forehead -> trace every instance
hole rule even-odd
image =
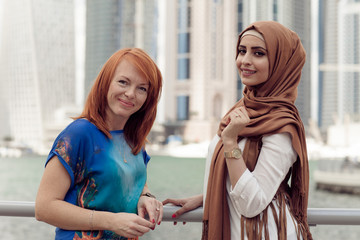
[[[143,72],[138,68],[136,64],[135,64],[130,60],[128,60],[125,58],[121,60],[117,66],[114,73],[114,77],[119,77],[119,76],[127,78],[128,80],[132,80],[137,81],[137,82],[142,84],[146,84],[149,82]]]
[[[261,47],[266,49],[266,47],[265,42],[258,38],[258,37],[251,35],[247,35],[243,37],[242,37],[240,41],[240,45],[250,47]]]

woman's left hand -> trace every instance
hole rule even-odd
[[[139,198],[138,205],[138,215],[141,217],[145,218],[146,215],[148,215],[150,221],[159,225],[160,225],[163,215],[163,206],[162,202],[159,201],[154,198],[146,196],[142,196]]]

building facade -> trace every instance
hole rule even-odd
[[[356,0],[328,0],[326,1],[320,0],[320,24],[321,28],[320,35],[321,42],[319,67],[320,71],[319,90],[319,118],[320,128],[324,134],[329,126],[340,123],[343,124],[347,117],[353,121],[359,121],[360,105],[360,77],[359,79],[360,68],[360,2]]]
[[[156,0],[106,0],[102,1],[92,0],[86,1],[86,28],[85,73],[85,98],[89,92],[95,79],[106,61],[114,52],[122,48],[129,47],[138,47],[144,49],[155,61],[157,56],[157,29],[158,25]]]
[[[164,27],[167,35],[167,40],[165,46],[166,65],[164,65],[165,86],[163,94],[165,114],[163,120],[167,135],[182,135],[185,142],[194,142],[210,140],[217,130],[219,121],[242,95],[243,86],[238,76],[235,61],[236,45],[238,34],[252,22],[262,20],[276,20],[298,33],[310,59],[310,0],[294,1],[268,0],[270,1],[250,0],[209,1],[205,0],[192,1],[188,0],[166,2],[165,13],[168,20]],[[311,116],[310,105],[310,65],[308,60],[303,70],[302,79],[296,104],[305,124]]]
[[[10,126],[6,134],[19,144],[33,149],[37,152],[43,152],[47,148],[48,136],[45,129],[54,122],[54,109],[69,105],[73,105],[75,101],[75,72],[74,39],[74,4],[73,0],[58,1],[54,0],[41,0],[33,1],[21,0],[15,1],[3,0],[3,10],[1,52],[0,58],[1,64],[0,78],[4,108],[1,111],[3,124]]]

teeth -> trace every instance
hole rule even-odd
[[[244,73],[247,74],[252,74],[256,72],[254,71],[247,71],[243,70]]]

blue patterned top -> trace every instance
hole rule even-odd
[[[62,131],[56,139],[47,159],[46,165],[50,159],[56,155],[71,177],[71,185],[65,197],[65,201],[84,208],[102,211],[117,212],[137,213],[137,204],[143,189],[146,182],[146,166],[150,158],[144,150],[136,155],[131,154],[131,149],[125,140],[123,130],[111,131],[112,139],[107,138],[97,127],[85,119],[78,119],[73,122]],[[110,231],[70,231],[57,228],[55,240],[82,239],[127,239],[121,237]]]

